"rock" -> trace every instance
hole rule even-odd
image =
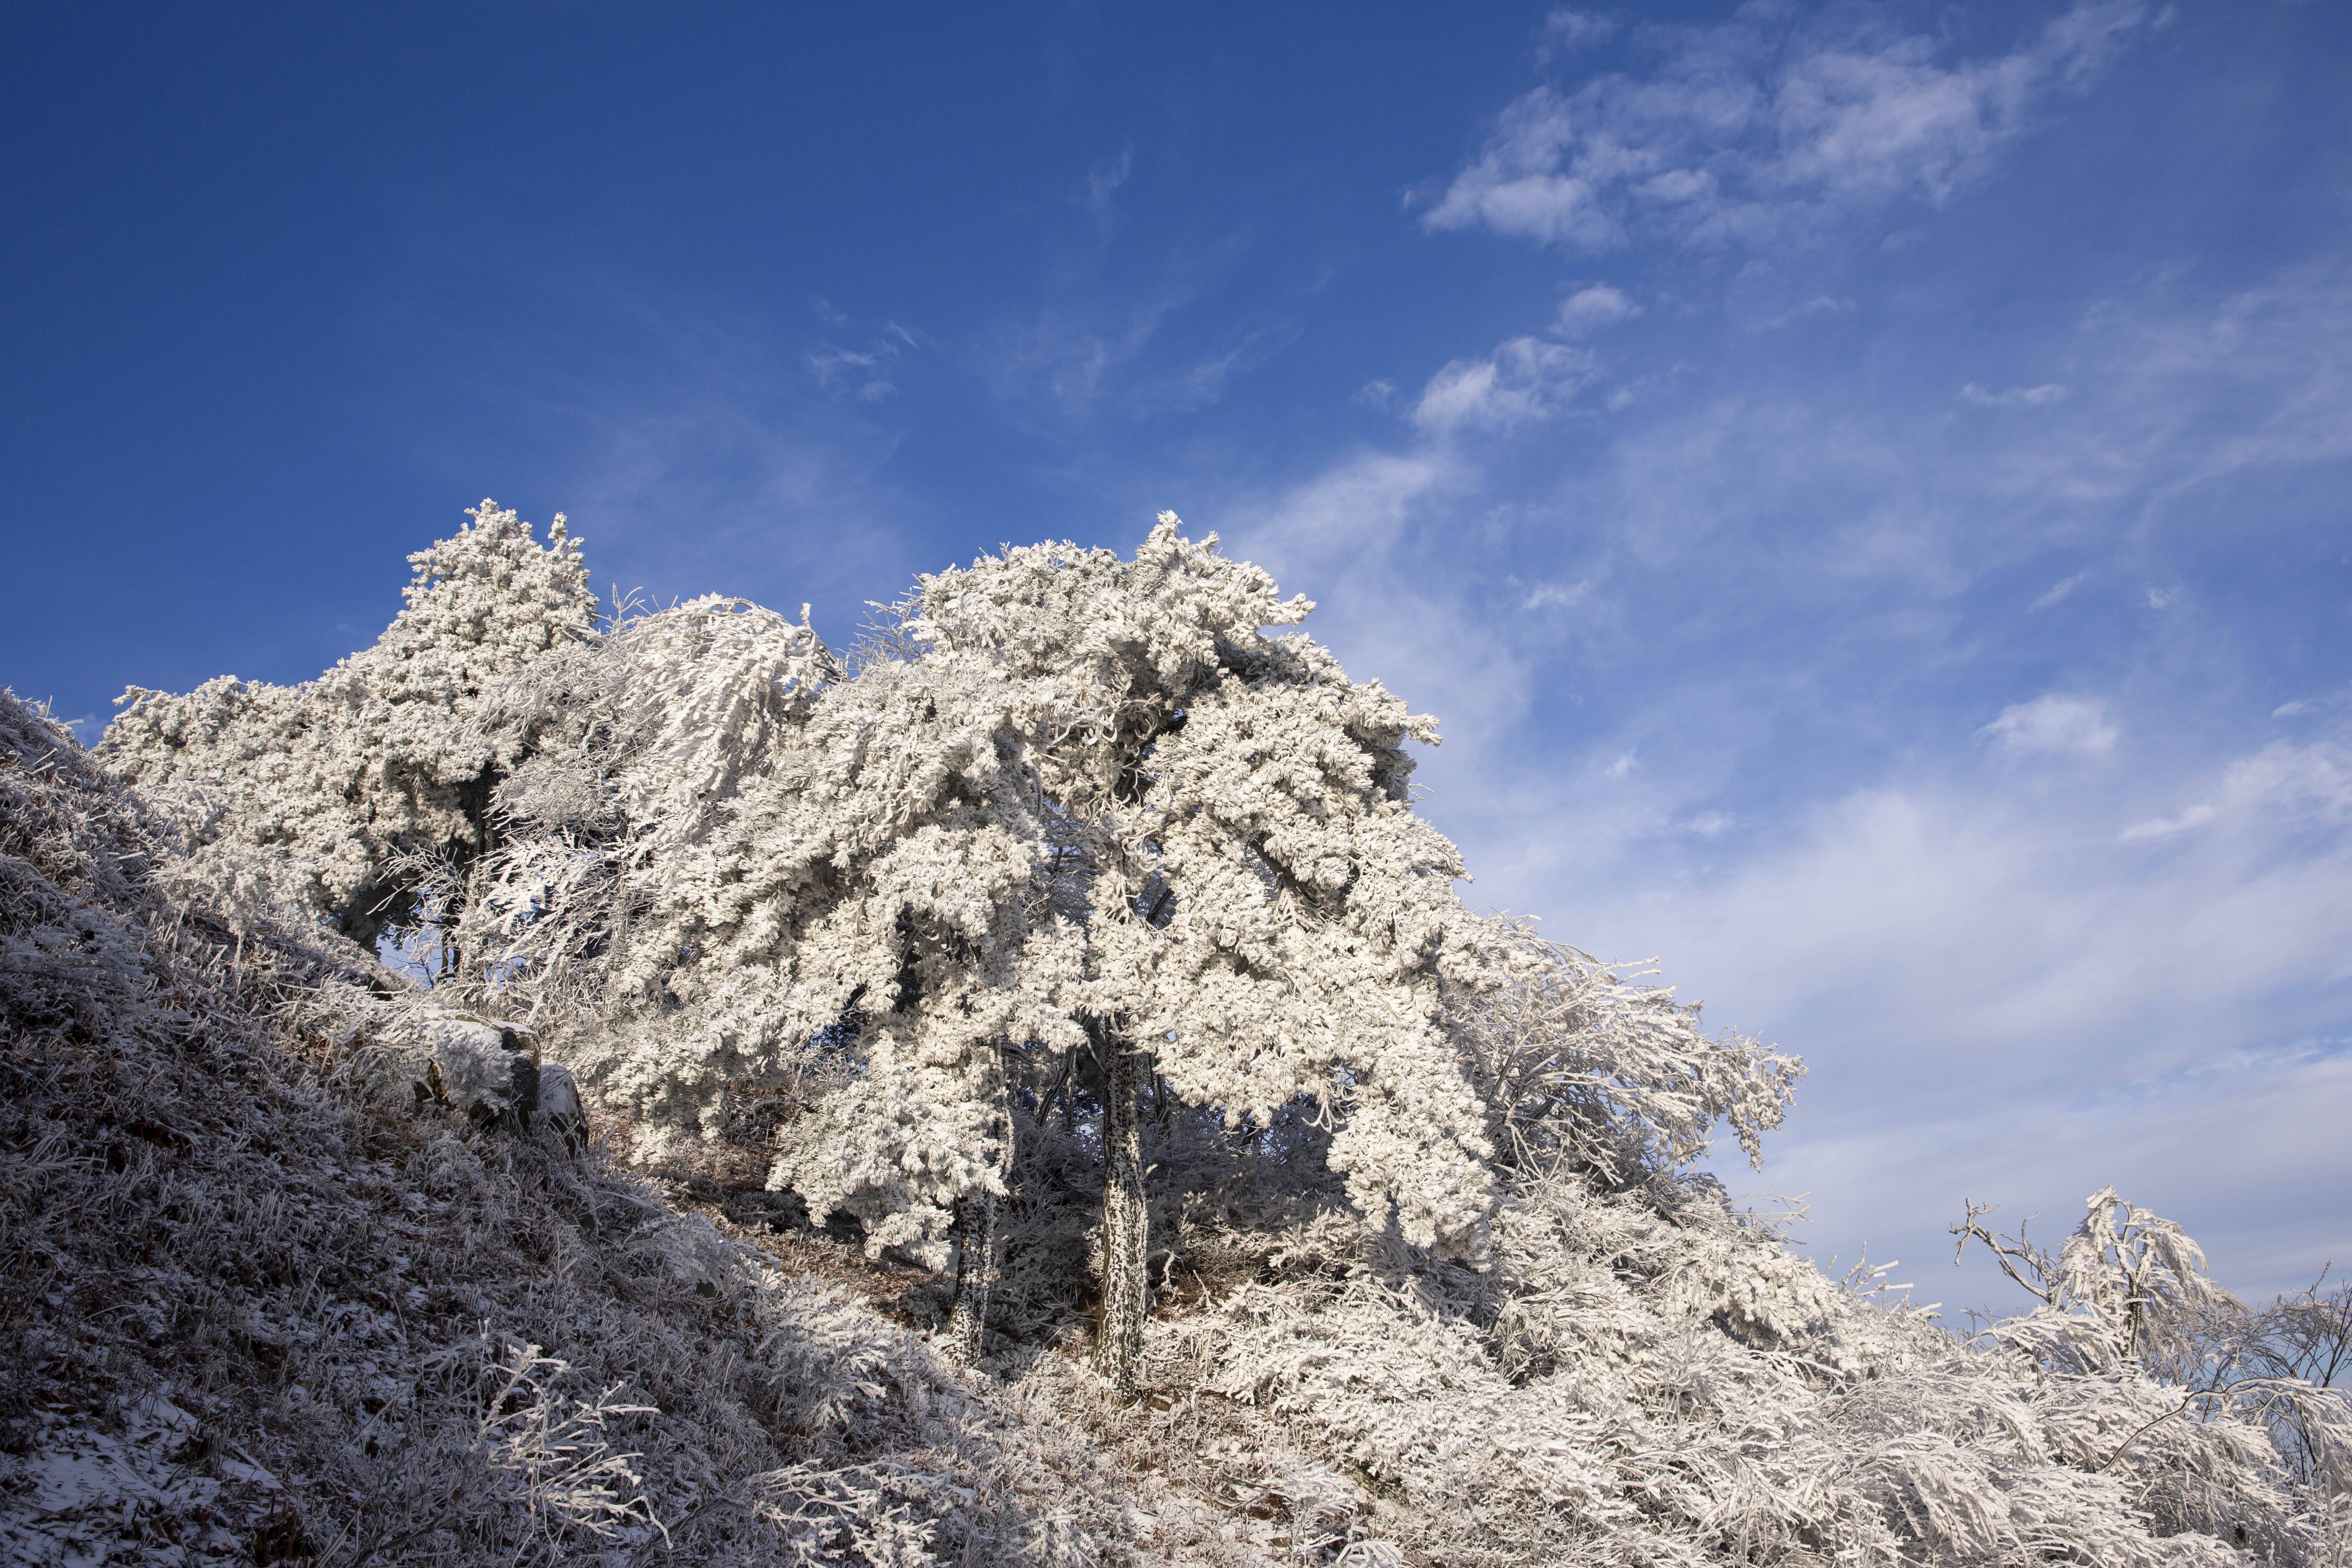
[[[543,1063],[537,1069],[537,1101],[540,1116],[562,1137],[568,1152],[576,1155],[586,1146],[586,1119],[573,1077],[566,1067],[558,1063]]]
[[[539,1047],[535,1034],[512,1023],[436,1008],[419,1016],[412,1027],[430,1056],[426,1082],[433,1097],[467,1110],[484,1125],[510,1115],[526,1131],[540,1103]]]

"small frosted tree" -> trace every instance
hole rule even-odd
[[[470,861],[489,847],[486,809],[504,765],[497,736],[474,721],[483,691],[531,661],[593,631],[597,605],[575,541],[559,513],[542,549],[515,512],[485,500],[457,535],[413,555],[404,606],[373,647],[350,656],[315,680],[289,688],[222,676],[183,696],[130,688],[99,750],[118,776],[172,810],[194,852],[195,870],[235,907],[258,905],[333,924],[364,946],[410,910],[420,864]]]

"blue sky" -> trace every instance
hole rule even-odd
[[[2095,4],[1247,7],[407,7],[398,21],[248,6],[235,18],[99,6],[15,6],[0,23],[4,519],[0,679],[98,724],[123,685],[308,677],[381,629],[416,550],[485,494],[584,533],[598,578],[662,598],[719,590],[814,613],[836,642],[915,573],[1048,536],[1129,549],[1165,506],[1322,604],[1309,629],[1445,723],[1424,803],[1480,874],[1473,894],[1605,956],[1648,957],[1714,1021],[1803,1053],[1813,1070],[1764,1175],[1732,1187],[1810,1194],[1814,1252],[1902,1258],[1925,1300],[1998,1297],[1980,1268],[1955,1274],[1943,1228],[1972,1196],[2062,1232],[2103,1184],[2186,1223],[2241,1290],[2291,1289],[2352,1247],[2352,18],[2336,5]]]

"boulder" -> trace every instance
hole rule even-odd
[[[535,1034],[512,1023],[446,1009],[434,1009],[417,1016],[413,1026],[416,1038],[428,1053],[426,1085],[432,1097],[464,1110],[485,1125],[509,1116],[526,1131],[540,1103],[539,1047]]]

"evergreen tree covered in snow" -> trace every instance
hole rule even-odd
[[[595,656],[543,660],[485,710],[534,757],[501,790],[509,838],[478,919],[503,919],[517,954],[595,956],[613,1026],[576,1054],[597,1091],[665,1127],[713,1126],[726,1086],[774,1075],[821,1043],[850,1061],[792,1139],[776,1172],[818,1207],[857,1214],[873,1241],[943,1260],[958,1240],[978,1241],[1003,1184],[1015,1086],[1082,1070],[1104,1102],[1106,1364],[1131,1379],[1146,1292],[1138,1086],[1261,1123],[1297,1101],[1337,1119],[1328,1155],[1363,1210],[1416,1244],[1474,1252],[1483,1246],[1491,1145],[1445,1020],[1455,996],[1493,984],[1510,945],[1458,903],[1459,855],[1410,807],[1406,741],[1435,733],[1377,683],[1357,684],[1307,637],[1269,635],[1308,613],[1256,569],[1184,539],[1166,514],[1132,560],[1065,545],[1017,549],[926,579],[891,615],[892,647],[847,677],[806,626],[732,602],[698,601],[630,626]]]
[[[287,910],[325,920],[366,946],[388,925],[408,918],[419,862],[469,859],[488,847],[484,813],[501,768],[495,737],[472,721],[485,689],[594,626],[596,604],[579,550],[559,514],[542,549],[515,513],[485,500],[460,533],[413,556],[404,607],[373,647],[350,656],[317,679],[289,688],[222,676],[183,696],[131,688],[100,748],[118,775],[173,812],[198,854],[194,873],[236,908]]]

